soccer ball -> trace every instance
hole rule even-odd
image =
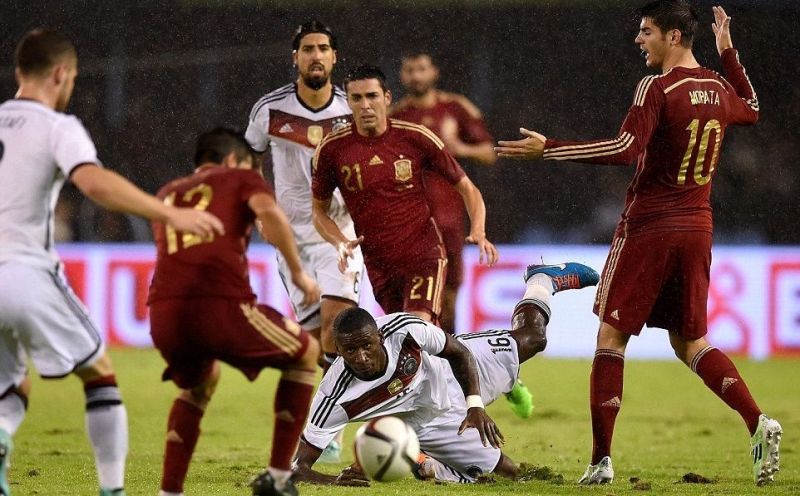
[[[354,445],[357,460],[367,476],[374,481],[388,482],[400,479],[410,474],[420,453],[419,442],[415,432],[403,421],[396,417],[387,416],[371,420],[360,427],[356,434]]]

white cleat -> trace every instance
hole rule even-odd
[[[584,474],[578,481],[578,485],[606,484],[613,483],[614,473],[610,456],[605,456],[595,465],[589,465]]]
[[[783,431],[781,425],[774,419],[763,414],[760,415],[757,428],[751,439],[751,454],[753,465],[753,472],[754,480],[757,486],[762,486],[773,482],[775,473],[779,471],[779,446]]]

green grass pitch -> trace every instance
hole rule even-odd
[[[800,469],[798,465],[798,433],[800,429],[800,361],[780,360],[762,362],[736,361],[761,407],[781,421],[785,432],[782,445],[781,470],[774,485],[763,488],[754,487],[750,473],[748,435],[739,418],[703,386],[702,381],[677,362],[627,361],[624,406],[618,418],[614,447],[615,483],[611,486],[581,488],[574,484],[587,465],[591,442],[587,395],[590,361],[537,358],[523,365],[522,377],[533,393],[536,407],[532,419],[516,419],[501,399],[488,408],[507,438],[506,452],[515,460],[552,469],[551,479],[463,486],[421,483],[411,479],[389,484],[375,484],[369,489],[300,485],[300,494],[311,495],[487,494],[575,494],[584,495],[665,494],[715,495],[800,494]],[[268,370],[254,383],[248,383],[239,372],[226,367],[219,388],[203,421],[203,430],[185,488],[187,495],[248,495],[247,481],[265,466],[270,444],[272,399],[278,374]],[[97,495],[94,467],[83,423],[83,395],[76,377],[58,381],[35,381],[27,420],[18,432],[11,470],[12,495]],[[130,431],[127,483],[127,495],[157,495],[166,415],[176,391],[172,384],[159,382],[163,362],[154,350],[111,350],[128,410]],[[712,484],[691,484],[676,482],[691,471],[713,480]],[[347,430],[345,461],[352,460],[351,442],[355,425]],[[336,473],[342,466],[322,465],[323,472]]]

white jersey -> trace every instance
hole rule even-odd
[[[257,152],[265,152],[270,145],[277,202],[287,215],[299,245],[325,242],[312,224],[311,161],[317,145],[330,132],[349,125],[351,120],[351,112],[348,106],[345,93],[334,85],[331,100],[323,107],[313,111],[298,98],[296,82],[275,90],[258,100],[251,111],[245,136],[251,147]],[[353,224],[340,193],[336,191],[332,199],[330,215],[340,228]]]
[[[0,104],[0,263],[12,260],[31,265],[53,269],[59,260],[53,246],[54,211],[60,190],[65,180],[78,165],[88,163],[100,164],[94,144],[82,124],[76,117],[57,112],[34,100],[13,99]]]
[[[346,367],[342,357],[337,358],[325,375],[314,397],[308,421],[303,434],[305,441],[320,449],[324,449],[340,430],[350,421],[361,421],[384,415],[398,416],[410,424],[420,426],[431,422],[450,409],[452,400],[448,390],[448,380],[452,375],[448,362],[435,356],[444,349],[446,338],[444,331],[430,323],[407,313],[395,313],[377,319],[378,328],[384,335],[384,346],[388,359],[385,373],[377,380],[363,381],[355,377]]]

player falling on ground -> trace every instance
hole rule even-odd
[[[291,281],[286,261],[278,254],[279,270],[300,325],[320,340],[325,368],[336,356],[331,333],[333,319],[344,309],[358,304],[364,265],[360,249],[356,248],[344,272],[339,272],[337,250],[323,239],[313,227],[311,208],[311,160],[317,145],[330,131],[350,125],[351,117],[344,92],[331,83],[331,74],[337,61],[337,40],[331,29],[315,19],[299,26],[292,40],[292,59],[298,73],[296,81],[273,91],[258,100],[251,111],[246,137],[251,146],[260,156],[271,161],[278,203],[287,214],[293,230],[304,269],[317,281],[323,291],[320,303],[307,306],[301,305],[303,294]],[[335,191],[331,203],[331,217],[348,237],[355,238],[354,227],[340,194]],[[332,441],[323,458],[329,462],[339,462],[341,450],[341,439]]]
[[[471,228],[467,241],[478,245],[481,261],[493,265],[497,259],[497,250],[485,237],[485,208],[481,194],[435,134],[423,126],[387,118],[387,109],[392,100],[384,74],[376,67],[364,65],[353,70],[347,77],[345,83],[349,106],[353,112],[354,124],[328,135],[317,149],[313,163],[313,215],[315,227],[323,237],[338,248],[340,268],[344,268],[355,247],[362,243],[365,261],[376,299],[386,313],[405,311],[434,322],[441,310],[441,297],[447,262],[439,230],[431,215],[425,195],[422,172],[428,170],[441,175],[459,192],[470,216]],[[338,187],[355,222],[356,240],[342,232],[329,215],[333,192]]]
[[[722,400],[741,415],[751,435],[752,474],[758,486],[771,482],[778,469],[781,425],[761,412],[731,359],[707,342],[707,303],[711,257],[712,219],[710,199],[711,181],[716,170],[725,129],[732,124],[754,124],[758,118],[758,100],[733,47],[729,29],[730,19],[721,7],[714,7],[713,31],[727,80],[698,64],[692,53],[692,38],[697,26],[697,15],[685,1],[652,1],[641,9],[641,27],[635,41],[645,55],[646,66],[663,71],[660,75],[644,77],[637,87],[634,100],[617,138],[607,140],[576,142],[548,139],[538,133],[522,130],[527,138],[512,142],[501,141],[496,151],[508,158],[567,160],[603,164],[627,165],[637,159],[636,175],[628,189],[626,204],[597,293],[594,309],[601,321],[592,369],[590,402],[594,443],[591,462],[579,484],[612,483],[611,444],[615,420],[622,401],[624,354],[630,335],[638,335],[644,324],[667,329],[674,352]]]
[[[149,296],[151,331],[154,343],[167,363],[163,378],[174,382],[181,390],[169,413],[160,496],[181,495],[189,464],[200,433],[200,422],[219,380],[221,361],[241,370],[251,382],[267,366],[282,371],[275,398],[272,450],[268,468],[251,483],[254,495],[298,494],[290,478],[290,464],[307,414],[313,389],[319,348],[315,339],[271,307],[257,304],[249,282],[246,252],[254,221],[260,220],[262,235],[281,252],[293,283],[305,298],[297,304],[304,306],[319,303],[319,287],[302,269],[290,226],[263,177],[252,169],[252,156],[245,138],[230,130],[218,128],[200,136],[197,146],[194,174],[172,181],[157,193],[169,205],[189,206],[216,214],[226,226],[225,235],[203,238],[178,231],[161,223],[153,224],[157,253],[155,272]]]
[[[201,237],[223,230],[220,220],[208,213],[167,206],[115,173],[102,167],[92,140],[79,120],[64,113],[71,98],[77,73],[77,53],[72,43],[52,30],[37,29],[25,35],[15,50],[15,73],[19,88],[15,98],[0,105],[0,495],[10,495],[7,473],[12,447],[12,437],[24,419],[30,390],[26,364],[29,358],[43,378],[61,378],[73,372],[82,380],[86,399],[86,426],[94,453],[101,495],[123,495],[125,461],[128,447],[127,417],[110,359],[106,353],[99,331],[66,281],[60,260],[54,248],[54,208],[63,183],[67,178],[90,199],[107,209],[126,212],[165,222],[173,227]]]
[[[472,160],[484,165],[493,165],[497,159],[493,149],[494,139],[489,132],[479,109],[463,95],[445,92],[436,88],[440,70],[433,62],[431,55],[425,52],[413,52],[403,56],[400,77],[407,94],[390,108],[390,115],[398,119],[423,125],[431,130],[444,142],[446,147],[455,158]],[[451,334],[455,333],[455,314],[458,291],[463,279],[463,261],[465,212],[460,194],[440,175],[426,170],[423,174],[427,199],[434,219],[441,232],[447,256],[447,274],[442,296],[442,307],[439,324],[442,329]],[[508,396],[513,412],[523,418],[529,417],[533,411],[532,395],[522,383],[518,381]]]
[[[504,438],[483,407],[511,389],[518,376],[520,366],[546,347],[546,326],[550,317],[549,298],[555,292],[595,285],[600,277],[592,268],[576,263],[556,265],[530,265],[525,272],[526,292],[513,311],[512,329],[461,334],[456,338],[432,324],[407,313],[390,314],[375,321],[365,310],[357,308],[343,312],[335,321],[334,334],[340,356],[323,379],[316,394],[294,465],[296,479],[315,483],[364,485],[367,481],[357,464],[347,468],[337,477],[318,473],[311,468],[331,437],[349,422],[359,422],[386,415],[399,416],[417,433],[422,451],[428,457],[417,470],[418,477],[460,482],[474,482],[479,475],[491,473],[514,478],[519,468],[499,450]]]

